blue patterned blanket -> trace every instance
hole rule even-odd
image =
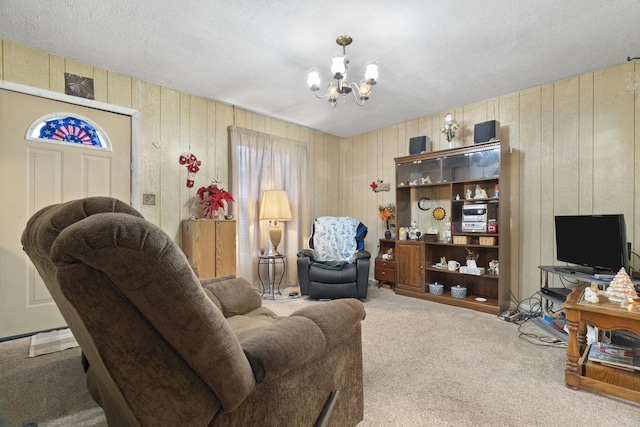
[[[360,245],[356,238],[363,228],[366,236],[366,227],[359,227],[360,223],[357,219],[349,217],[337,217],[323,216],[316,219],[314,224],[313,245],[317,256],[316,261],[332,261],[352,263],[355,252],[360,249]],[[363,242],[364,236],[361,237]]]

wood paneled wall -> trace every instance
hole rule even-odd
[[[539,287],[538,265],[557,263],[555,253],[554,215],[624,213],[627,225],[627,236],[635,253],[640,253],[640,202],[640,160],[640,90],[632,91],[625,90],[625,72],[636,72],[640,81],[640,63],[635,61],[461,107],[450,111],[461,125],[454,142],[456,146],[472,145],[474,124],[495,119],[501,122],[501,139],[509,143],[512,151],[510,161],[511,193],[511,250],[512,268],[510,274],[511,289],[515,297],[520,300],[533,295]],[[377,240],[384,234],[384,224],[377,216],[377,206],[395,201],[395,172],[394,157],[408,155],[408,138],[425,134],[431,138],[433,151],[448,148],[448,142],[439,130],[444,123],[444,112],[398,124],[343,140],[341,177],[344,184],[342,198],[345,213],[362,219],[370,227],[366,248],[377,254]],[[375,193],[367,186],[377,178],[392,183],[392,191]],[[420,216],[422,228],[433,225],[441,229],[443,224]],[[640,269],[640,258],[632,254],[632,265]]]
[[[94,78],[95,100],[139,110],[141,193],[156,193],[156,206],[142,206],[142,214],[179,241],[180,221],[188,216],[190,204],[196,189],[219,175],[225,187],[229,185],[229,162],[227,127],[233,125],[309,143],[313,181],[312,215],[352,215],[369,226],[366,248],[376,255],[378,238],[384,234],[384,225],[377,215],[378,205],[395,201],[395,157],[408,154],[409,137],[424,135],[430,136],[433,151],[449,147],[445,137],[439,132],[445,111],[344,139],[182,92],[6,41],[0,41],[0,79],[64,94],[64,72]],[[640,90],[625,91],[624,73],[636,71],[640,76],[640,65],[635,61],[450,110],[461,126],[454,141],[457,146],[472,145],[474,123],[495,119],[501,122],[502,139],[511,145],[511,248],[512,254],[511,289],[517,299],[534,295],[539,283],[538,264],[555,264],[554,214],[625,213],[628,236],[634,251],[640,253],[640,188],[636,183],[640,181]],[[204,162],[193,189],[186,188],[186,168],[178,163],[178,154],[190,150]],[[374,193],[368,185],[378,179],[391,183],[392,191]],[[342,161],[337,162],[329,156],[339,150]],[[634,255],[631,264],[640,268],[640,259]]]
[[[340,188],[326,178],[338,176],[339,166],[330,156],[339,150],[340,141],[337,137],[193,95],[177,91],[132,77],[123,75],[0,39],[0,79],[11,82],[64,94],[64,72],[94,79],[95,100],[134,109],[139,111],[139,141],[141,193],[156,194],[156,206],[141,206],[141,213],[180,243],[180,220],[188,218],[190,206],[198,188],[220,176],[223,188],[229,188],[230,170],[229,162],[228,125],[234,125],[308,143],[310,147],[312,176],[318,176],[312,182],[313,200],[312,213],[314,217],[338,212]],[[193,152],[203,162],[192,189],[186,187],[187,169],[177,161],[182,152]],[[232,204],[234,212],[243,207]]]

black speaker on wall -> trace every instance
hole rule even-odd
[[[491,139],[495,139],[500,140],[500,125],[499,121],[495,120],[475,124],[474,129],[474,143],[481,143],[490,141]]]
[[[426,136],[419,136],[410,138],[409,145],[409,155],[418,154],[430,151],[430,138]]]

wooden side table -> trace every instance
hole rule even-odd
[[[586,324],[591,325],[602,330],[626,330],[640,335],[640,312],[631,312],[622,308],[617,304],[609,302],[607,298],[600,296],[600,304],[594,304],[583,301],[583,292],[586,284],[575,289],[569,296],[563,305],[566,312],[567,325],[569,332],[566,360],[565,381],[567,386],[574,389],[585,388],[609,394],[640,403],[640,372],[623,370],[588,361],[583,372],[583,365],[588,347],[586,343]]]
[[[395,257],[391,260],[383,259],[382,255],[388,254],[390,248],[393,258],[395,255],[395,240],[391,239],[380,239],[379,244],[379,251],[375,259],[375,263],[374,278],[380,283],[387,283],[393,289],[395,282]]]

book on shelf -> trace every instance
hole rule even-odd
[[[591,344],[588,355],[588,359],[591,361],[622,369],[634,371],[640,371],[640,348],[627,347],[599,342]]]

